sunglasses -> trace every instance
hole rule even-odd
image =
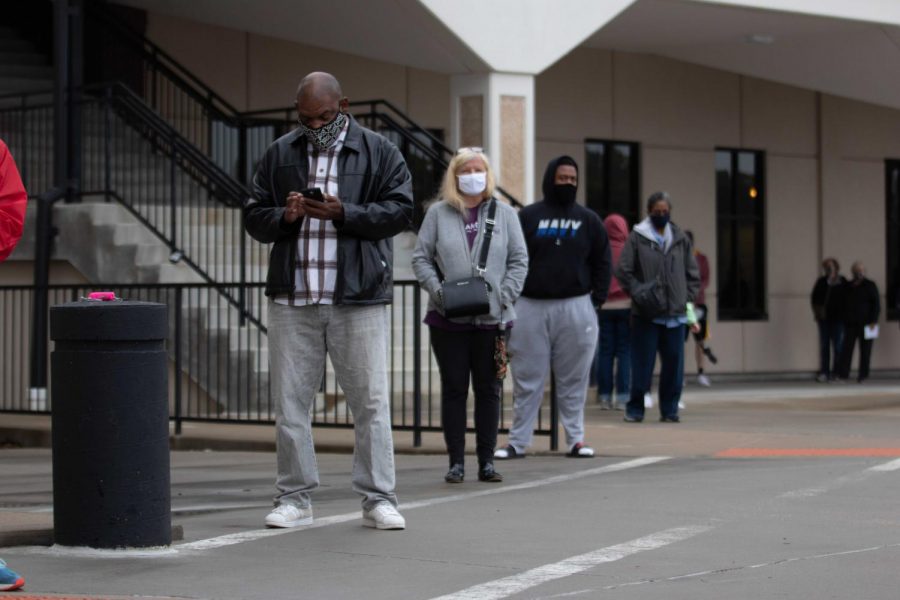
[[[457,150],[456,153],[458,155],[466,153],[483,153],[483,147],[477,147],[473,146],[471,147],[462,147]]]

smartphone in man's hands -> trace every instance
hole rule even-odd
[[[322,190],[318,187],[302,189],[299,193],[306,197],[320,202],[324,202],[325,200]]]

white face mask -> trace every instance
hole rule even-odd
[[[457,176],[459,189],[464,195],[471,196],[481,195],[486,188],[486,172],[474,172]]]

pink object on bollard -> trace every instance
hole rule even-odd
[[[88,297],[90,300],[111,301],[117,299],[114,292],[108,291],[100,291],[98,292],[93,292],[89,293]]]

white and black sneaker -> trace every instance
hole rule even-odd
[[[497,449],[494,453],[494,458],[501,460],[514,459],[525,458],[524,452],[517,452],[515,448],[510,445]]]

